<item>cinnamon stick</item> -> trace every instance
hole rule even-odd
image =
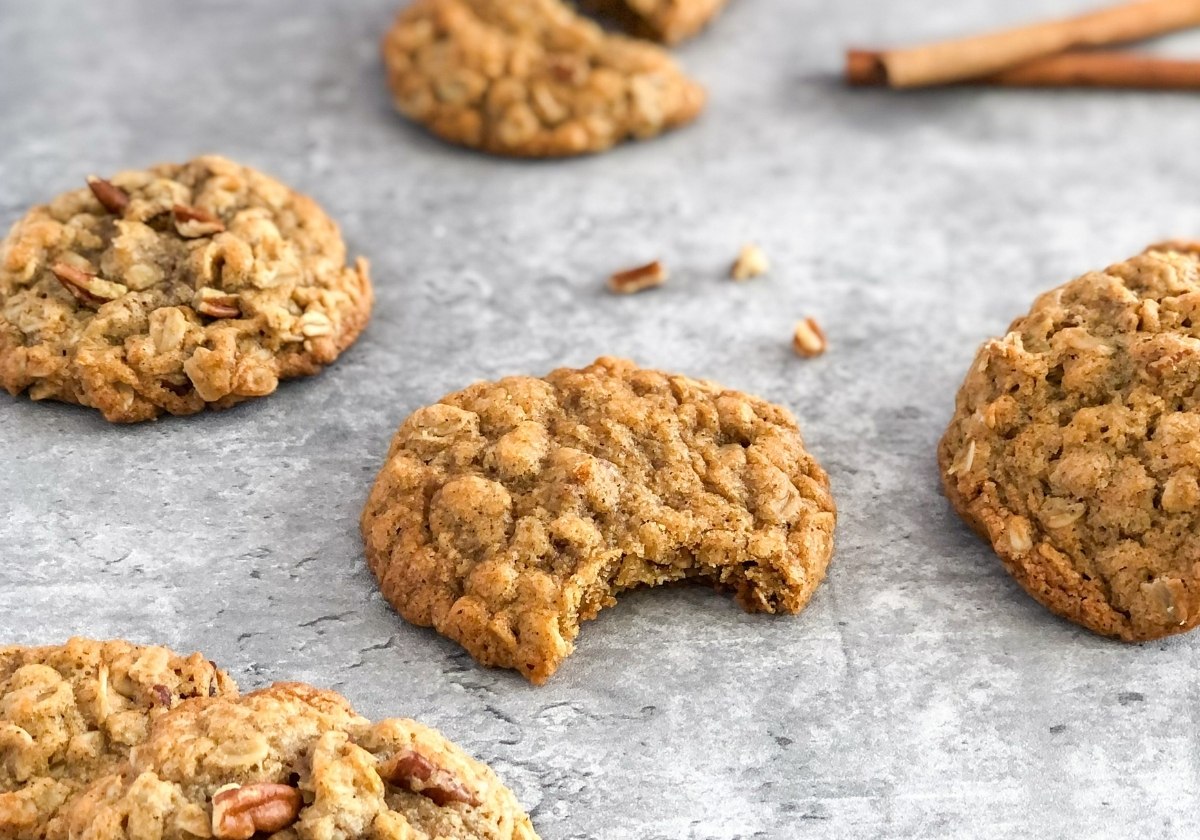
[[[1036,59],[996,73],[966,80],[966,84],[1017,87],[1093,87],[1152,90],[1200,90],[1200,61],[1163,58],[1128,52],[1106,51],[1074,51],[1058,55]],[[878,86],[887,84],[887,76],[882,66],[879,53],[867,51],[853,51],[847,55],[846,79],[853,86]]]
[[[906,88],[939,85],[991,75],[1030,61],[1075,49],[1130,42],[1200,25],[1200,0],[1138,0],[1076,17],[1045,22],[981,35],[909,48],[879,52],[875,69],[891,87]],[[848,64],[860,63],[871,54],[859,51],[848,56]]]

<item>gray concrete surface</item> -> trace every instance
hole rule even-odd
[[[736,0],[714,30],[680,50],[681,60],[712,89],[711,108],[695,127],[594,159],[538,164],[489,159],[439,144],[392,114],[376,48],[397,0],[232,2],[0,0],[0,225],[92,173],[217,151],[265,169],[317,197],[342,224],[353,251],[373,260],[379,300],[372,328],[333,370],[228,413],[115,429],[82,409],[0,398],[0,641],[44,644],[78,632],[205,649],[248,686],[293,677],[340,689],[370,715],[412,715],[438,727],[496,767],[517,791],[546,839],[1192,837],[1200,820],[1198,636],[1127,648],[1053,618],[1020,592],[939,496],[933,453],[962,374],[978,342],[1002,329],[1039,291],[1168,236],[1200,234],[1200,99],[1187,95],[957,90],[906,95],[846,91],[830,79],[845,44],[901,42],[1085,8],[1090,0],[931,3],[926,0]],[[746,616],[727,599],[699,588],[637,593],[584,629],[577,652],[546,688],[478,667],[449,641],[402,623],[377,593],[362,556],[356,518],[392,430],[409,411],[475,379],[584,363],[605,352],[722,381],[792,406],[832,477],[841,509],[836,562],[809,609],[796,619]],[[607,272],[659,256],[674,268],[669,288],[633,300],[603,293]],[[740,244],[760,240],[776,266],[771,277],[742,287],[721,279]],[[833,350],[818,361],[798,361],[787,346],[792,320],[811,313],[825,324]],[[1166,48],[1198,52],[1200,39],[1184,37]]]

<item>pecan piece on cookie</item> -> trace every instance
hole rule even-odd
[[[441,807],[454,802],[475,806],[480,804],[478,797],[450,772],[437,766],[426,757],[415,751],[400,751],[381,766],[380,775],[387,782],[428,798]]]
[[[213,235],[225,231],[225,226],[221,219],[213,214],[195,207],[177,204],[172,207],[172,214],[176,228],[180,235],[186,238],[196,238]]]
[[[125,286],[107,281],[65,262],[59,262],[50,266],[50,270],[65,289],[83,305],[94,308],[124,295],[128,290]]]
[[[543,378],[515,377],[473,385],[415,412],[400,426],[361,517],[367,558],[385,596],[406,619],[455,639],[481,663],[517,669],[535,684],[545,682],[571,652],[581,626],[628,589],[694,579],[734,593],[742,607],[752,612],[795,613],[804,608],[822,579],[832,552],[836,514],[827,475],[805,448],[796,421],[785,408],[710,382],[641,368],[628,361],[603,357],[585,369],[560,369]]]
[[[1200,247],[1188,242],[1162,243],[1126,261],[1080,277],[1037,298],[1027,314],[1014,321],[1005,335],[986,341],[978,351],[957,396],[956,410],[938,450],[944,488],[954,508],[992,547],[1006,569],[1031,596],[1052,611],[1095,632],[1131,642],[1155,639],[1200,627],[1200,565],[1196,564],[1200,523],[1200,302]]]
[[[397,109],[445,140],[500,155],[546,157],[600,152],[626,140],[651,137],[696,118],[704,105],[704,90],[684,75],[666,51],[653,44],[606,32],[596,23],[582,17],[561,0],[416,0],[403,10],[382,43],[389,83]]]
[[[128,193],[106,180],[95,176],[88,176],[87,181],[88,185],[93,194],[103,207],[111,213],[121,216],[131,201]]]
[[[212,834],[218,840],[249,840],[258,833],[271,833],[281,831],[295,823],[300,813],[303,801],[299,790],[288,785],[275,783],[259,783],[246,785],[232,784],[218,789],[212,800]]]
[[[193,307],[196,312],[214,319],[222,319],[237,318],[242,315],[237,295],[224,293],[216,289],[205,287],[198,290],[193,301]]]

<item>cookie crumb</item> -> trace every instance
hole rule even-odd
[[[658,287],[664,284],[669,277],[669,272],[661,261],[656,260],[647,264],[615,273],[609,277],[608,289],[615,294],[632,294]]]
[[[743,246],[731,268],[730,278],[740,282],[764,275],[770,270],[770,263],[765,253],[758,245],[751,243]]]
[[[792,345],[796,354],[805,358],[813,358],[821,355],[827,350],[827,339],[822,329],[816,320],[810,316],[796,323],[793,334]]]

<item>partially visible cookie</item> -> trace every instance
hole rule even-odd
[[[234,699],[217,698],[192,702],[159,720],[146,743],[133,751],[128,767],[96,783],[73,806],[68,821],[70,840],[249,840],[253,837],[283,840],[537,840],[528,817],[494,773],[433,730],[411,720],[389,720],[374,724],[357,715],[340,695],[299,684],[284,683]]]
[[[648,138],[696,118],[705,103],[704,90],[684,75],[667,53],[653,44],[606,32],[559,0],[417,0],[403,10],[382,43],[392,94],[399,110],[445,140],[501,155],[539,157],[571,155],[602,151],[629,138]]]
[[[1200,626],[1200,250],[1192,243],[1164,243],[1133,259],[1081,277],[1038,297],[1029,313],[1013,322],[1005,336],[983,344],[958,395],[956,412],[938,450],[945,488],[954,507],[994,548],[1008,570],[1029,593],[1049,609],[1096,632],[1129,641],[1154,639]]]
[[[373,299],[365,260],[347,268],[344,242],[335,223],[310,199],[253,170],[218,157],[202,157],[187,163],[119,173],[109,181],[97,179],[32,210],[16,223],[0,247],[0,385],[15,395],[25,391],[35,399],[53,399],[98,408],[110,422],[131,422],[222,407],[273,392],[281,379],[316,374],[352,343],[367,322]]]
[[[710,23],[724,7],[729,0],[585,0],[585,5],[604,11],[616,14],[630,23],[633,32],[670,44],[676,44],[696,34]]]
[[[76,638],[58,647],[0,647],[0,836],[13,840],[40,840],[46,836],[60,811],[85,785],[115,769],[127,759],[130,749],[146,739],[151,723],[187,698],[236,695],[238,689],[229,677],[197,653],[185,658],[163,647],[140,646],[121,641],[102,642]]]
[[[835,509],[826,474],[806,450],[794,418],[785,408],[705,381],[644,369],[624,360],[602,358],[586,369],[558,369],[545,378],[515,377],[473,385],[411,415],[397,432],[362,516],[367,558],[387,598],[411,623],[434,628],[460,643],[481,663],[517,669],[533,682],[544,683],[571,651],[582,621],[593,618],[623,590],[691,579],[733,591],[745,610],[793,614],[803,608],[822,579],[832,551]]]

